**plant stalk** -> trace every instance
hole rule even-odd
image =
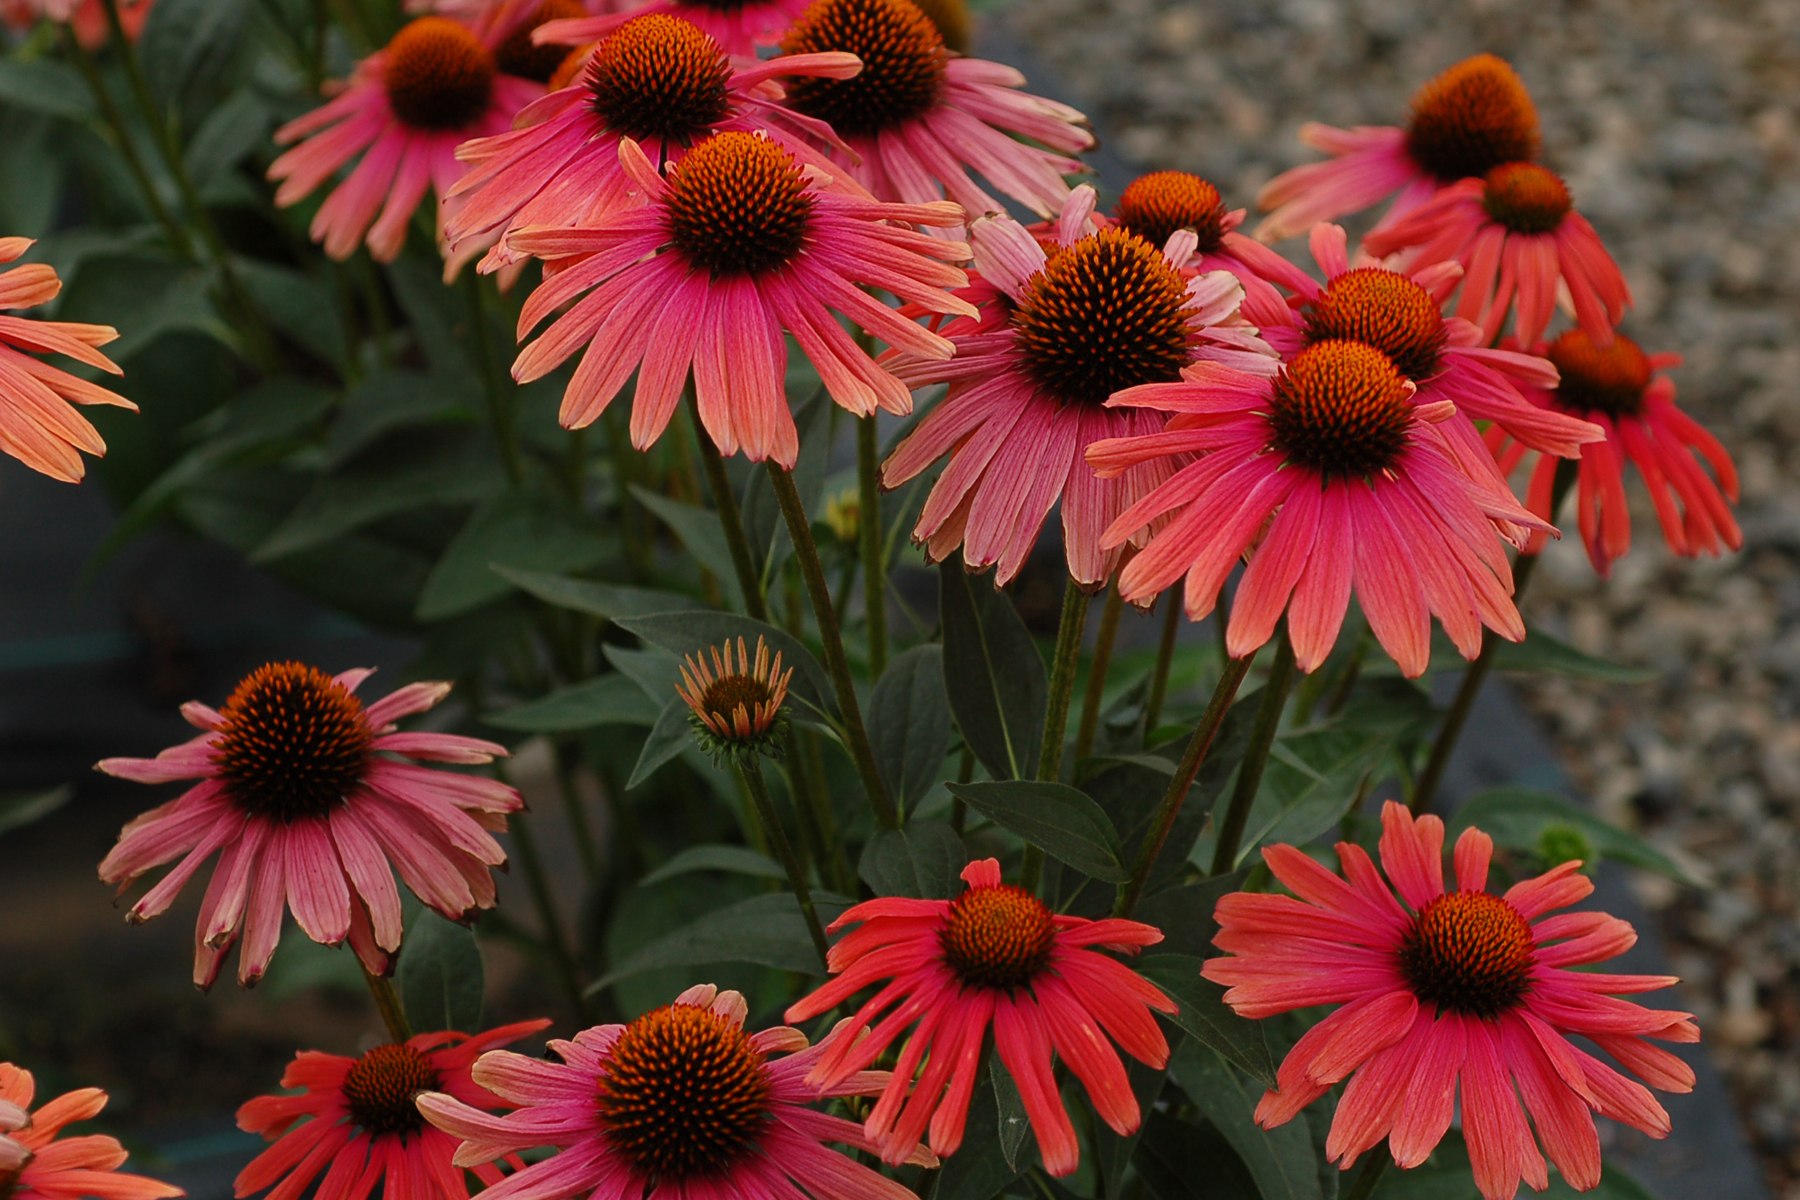
[[[1097,734],[1097,729],[1112,652],[1115,644],[1123,603],[1119,590],[1119,581],[1116,573],[1108,589],[1089,673],[1075,744],[1074,756],[1077,763],[1091,754]]]
[[[1341,1200],[1369,1200],[1373,1196],[1390,1160],[1390,1155],[1379,1145],[1370,1150],[1349,1190],[1342,1195]]]
[[[724,531],[744,601],[746,613],[754,619],[769,622],[770,616],[761,581],[722,457],[706,431],[700,417],[696,392],[691,378],[685,391],[695,436],[721,525]]]
[[[413,1031],[396,988],[392,980],[369,971],[358,958],[358,964],[362,971],[375,1004],[390,1037],[395,1044],[404,1043],[413,1036]]]
[[[759,761],[752,757],[749,762],[739,764],[739,771],[753,800],[771,846],[782,865],[797,899],[822,966],[826,967],[829,945],[818,917],[804,871],[769,796]]]
[[[561,918],[555,906],[547,875],[524,813],[517,812],[510,814],[508,828],[543,927],[543,940],[559,979],[579,1019],[585,1020],[588,1012],[587,1001],[573,954],[563,932]]]
[[[858,537],[862,562],[868,663],[871,680],[878,680],[886,667],[888,644],[886,603],[886,574],[881,535],[877,416],[873,414],[857,419],[857,446],[859,493]]]
[[[473,269],[463,271],[460,282],[463,287],[475,356],[496,438],[501,447],[504,465],[510,482],[515,488],[522,482],[523,470],[514,417],[514,409],[508,389],[511,381],[503,377],[489,338],[479,275]]]
[[[1060,616],[1057,643],[1050,677],[1048,698],[1036,777],[1041,782],[1057,782],[1060,778],[1063,745],[1090,600],[1072,576],[1067,582]],[[1028,842],[1025,846],[1019,886],[1035,894],[1041,881],[1045,854],[1040,847]]]
[[[1284,622],[1277,636],[1276,655],[1225,818],[1218,830],[1211,873],[1217,875],[1232,870],[1239,844],[1278,730],[1295,672],[1295,654]]]
[[[62,32],[72,57],[85,81],[103,120],[112,132],[121,155],[155,220],[178,253],[184,258],[193,259],[193,247],[186,230],[174,217],[157,191],[132,141],[122,114],[106,89],[92,58],[70,29],[64,27]]]
[[[1178,583],[1164,593],[1165,607],[1160,641],[1145,712],[1145,737],[1159,727],[1167,692],[1173,657],[1179,631],[1182,603],[1182,586]]]

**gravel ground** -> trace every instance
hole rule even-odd
[[[1649,348],[1687,356],[1674,375],[1683,403],[1727,442],[1743,473],[1744,552],[1719,561],[1682,562],[1664,550],[1642,490],[1634,490],[1636,547],[1607,582],[1595,580],[1575,539],[1553,548],[1526,607],[1536,623],[1590,651],[1660,669],[1661,682],[1636,688],[1535,683],[1527,696],[1558,738],[1569,768],[1606,816],[1701,864],[1718,886],[1701,894],[1642,879],[1642,898],[1663,917],[1672,954],[1779,1198],[1800,1200],[1800,744],[1800,248],[1800,4],[1790,0],[1605,0],[1511,3],[1488,0],[1016,0],[996,19],[1039,54],[1112,135],[1112,149],[1142,166],[1202,172],[1240,205],[1273,173],[1315,157],[1294,138],[1299,122],[1398,124],[1416,85],[1459,58],[1486,49],[1510,59],[1528,82],[1543,119],[1547,163],[1563,174],[1625,271],[1639,303],[1625,330]]]

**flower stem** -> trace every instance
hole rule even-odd
[[[171,244],[182,257],[192,259],[193,248],[185,227],[177,222],[157,191],[142,160],[138,154],[122,115],[109,92],[105,88],[93,59],[66,25],[63,29],[64,39],[104,121],[111,131],[121,156],[144,198],[145,204]]]
[[[1390,1156],[1379,1145],[1370,1151],[1348,1192],[1342,1194],[1341,1200],[1369,1200],[1373,1196],[1390,1160]]]
[[[1255,657],[1253,652],[1241,658],[1227,660],[1207,708],[1189,741],[1140,848],[1130,879],[1120,887],[1115,900],[1114,915],[1122,918],[1131,916],[1195,779]]]
[[[1088,678],[1075,744],[1074,755],[1077,763],[1091,754],[1096,737],[1101,705],[1122,610],[1122,600],[1116,573],[1107,592]]]
[[[871,680],[879,679],[885,669],[887,657],[886,573],[882,545],[878,472],[879,445],[876,414],[857,420],[857,447],[859,490],[859,515],[858,530],[863,572],[867,651]]]
[[[701,421],[695,388],[690,378],[685,391],[695,435],[717,513],[725,535],[748,615],[754,619],[769,622],[770,616],[759,575],[734,494],[720,454]],[[771,463],[772,476],[777,468]]]
[[[1211,874],[1218,875],[1231,870],[1235,862],[1240,841],[1276,736],[1295,671],[1295,655],[1284,623],[1279,632],[1275,657],[1233,793],[1223,822],[1219,825]]]
[[[508,831],[515,847],[543,927],[543,941],[557,975],[578,1017],[585,1020],[588,1008],[575,959],[564,936],[561,918],[556,909],[547,874],[523,812],[514,812],[509,816]]]
[[[1090,600],[1072,577],[1067,581],[1059,623],[1058,637],[1052,666],[1037,773],[1039,782],[1056,782],[1060,778],[1063,745]],[[1027,842],[1021,867],[1020,886],[1035,894],[1041,881],[1045,854],[1040,847]]]
[[[477,369],[481,377],[495,436],[501,447],[504,464],[510,482],[516,487],[521,483],[523,472],[514,419],[514,412],[508,387],[511,381],[503,377],[488,336],[488,325],[483,304],[479,274],[472,269],[464,269],[461,279],[470,325],[470,339],[473,343]]]
[[[842,720],[844,738],[872,806],[878,826],[889,830],[901,827],[900,814],[882,782],[865,729],[826,580],[805,510],[790,473],[771,459],[765,464],[790,534],[817,621]]]
[[[1145,712],[1145,731],[1146,737],[1159,727],[1167,691],[1173,656],[1179,630],[1182,602],[1181,585],[1177,584],[1164,593],[1165,607],[1161,637]]]
[[[745,764],[739,764],[739,771],[751,796],[767,835],[768,840],[783,868],[794,891],[822,965],[826,965],[829,946],[815,909],[805,874],[770,798],[758,760],[753,757]]]
[[[413,1036],[413,1031],[396,988],[392,980],[369,971],[358,958],[358,962],[378,1011],[387,1030],[394,1043],[403,1043]]]

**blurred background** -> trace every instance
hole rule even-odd
[[[1014,0],[982,7],[975,54],[1023,58],[1034,88],[1081,105],[1093,118],[1114,168],[1195,170],[1241,205],[1275,172],[1314,157],[1294,136],[1305,119],[1340,125],[1399,123],[1415,86],[1458,59],[1486,49],[1510,60],[1529,84],[1543,122],[1547,164],[1563,175],[1625,271],[1638,303],[1624,328],[1648,349],[1685,355],[1674,375],[1682,402],[1725,441],[1743,472],[1745,550],[1722,561],[1679,562],[1664,550],[1641,491],[1637,543],[1609,581],[1596,581],[1577,542],[1553,548],[1527,605],[1531,618],[1584,650],[1659,671],[1651,685],[1536,683],[1523,698],[1578,786],[1608,819],[1636,829],[1713,880],[1703,893],[1644,876],[1632,886],[1656,920],[1774,1197],[1800,1200],[1800,462],[1800,3],[1792,0],[1455,0]],[[228,1196],[230,1176],[259,1142],[234,1130],[229,1113],[247,1096],[272,1089],[296,1041],[349,1053],[383,1039],[351,964],[289,935],[264,986],[247,994],[227,982],[204,998],[187,981],[196,890],[151,926],[129,930],[93,870],[125,820],[174,793],[105,780],[88,769],[104,754],[149,754],[187,734],[174,709],[188,697],[218,703],[242,674],[270,658],[300,657],[334,670],[372,664],[397,677],[416,645],[323,613],[221,548],[169,531],[138,542],[91,576],[83,571],[114,519],[103,485],[59,486],[4,459],[0,461],[0,956],[0,1055],[30,1063],[46,1091],[90,1082],[113,1092],[112,1127],[196,1194]],[[502,941],[487,940],[490,1021],[564,1012]],[[525,754],[513,777],[529,793],[551,764]],[[0,208],[16,153],[0,130]],[[61,804],[42,819],[6,831],[9,819]],[[567,850],[543,804],[544,843]],[[166,380],[172,401],[188,381]]]

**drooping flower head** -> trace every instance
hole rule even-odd
[[[1496,896],[1485,890],[1493,840],[1471,827],[1455,843],[1455,890],[1444,886],[1442,821],[1386,804],[1380,853],[1386,879],[1360,846],[1339,843],[1342,879],[1290,845],[1265,849],[1267,866],[1294,895],[1235,893],[1219,901],[1215,942],[1228,955],[1207,960],[1202,974],[1227,988],[1226,1001],[1253,1020],[1314,1005],[1342,1005],[1303,1036],[1279,1067],[1277,1089],[1264,1094],[1255,1118],[1266,1129],[1285,1123],[1345,1077],[1350,1080],[1336,1108],[1325,1153],[1343,1167],[1387,1138],[1395,1163],[1406,1169],[1421,1164],[1446,1132],[1458,1102],[1477,1186],[1486,1200],[1512,1200],[1522,1179],[1541,1192],[1547,1185],[1545,1154],[1574,1190],[1591,1190],[1601,1179],[1601,1156],[1592,1111],[1660,1137],[1670,1132],[1669,1117],[1647,1089],[1567,1040],[1581,1035],[1655,1088],[1689,1092],[1695,1074],[1678,1058],[1643,1039],[1696,1042],[1700,1032],[1688,1013],[1649,1009],[1616,997],[1670,987],[1673,977],[1606,974],[1576,968],[1612,959],[1637,941],[1630,924],[1598,912],[1550,913],[1588,897],[1594,886],[1571,861]]]
[[[1598,344],[1606,344],[1632,298],[1624,278],[1587,220],[1574,210],[1568,188],[1560,178],[1542,166],[1523,162],[1498,165],[1481,178],[1458,181],[1364,240],[1365,250],[1381,258],[1399,253],[1414,263],[1458,262],[1464,269],[1455,315],[1481,326],[1484,345],[1495,342],[1510,308],[1515,313],[1514,336],[1525,346],[1539,342],[1554,313],[1559,283],[1566,287],[1583,330]]]
[[[1187,278],[1181,269],[1191,255],[1194,234],[1178,235],[1167,252],[1123,228],[1090,229],[1094,190],[1084,185],[1073,192],[1049,255],[1031,233],[1007,217],[986,218],[973,225],[975,279],[964,295],[980,312],[943,326],[957,353],[949,362],[902,354],[894,357],[895,371],[912,387],[948,382],[950,392],[882,466],[883,487],[897,487],[948,453],[950,461],[930,493],[913,534],[933,561],[945,558],[959,546],[971,570],[998,564],[995,583],[1002,586],[1021,570],[1051,509],[1061,499],[1064,543],[1070,575],[1090,591],[1103,587],[1120,559],[1118,548],[1100,546],[1101,531],[1169,473],[1167,463],[1151,462],[1116,479],[1096,479],[1083,455],[1096,440],[1160,431],[1164,413],[1109,408],[1106,399],[1122,389],[1179,379],[1184,365],[1211,357],[1254,369],[1276,361],[1237,312],[1244,291],[1236,277],[1222,270]]]
[[[33,469],[58,480],[79,483],[86,471],[80,452],[104,455],[106,446],[96,429],[70,405],[106,404],[136,410],[137,406],[122,396],[38,360],[31,355],[55,353],[118,376],[123,371],[96,348],[116,340],[119,332],[110,326],[36,320],[0,314],[0,449]],[[45,304],[57,295],[62,286],[53,266],[31,262],[0,271],[0,310],[19,310]],[[35,243],[31,238],[0,238],[0,263],[14,262]]]
[[[712,646],[710,670],[704,654],[685,656],[676,690],[691,709],[693,726],[704,747],[716,758],[737,758],[773,752],[782,734],[781,709],[794,668],[782,671],[782,655],[776,651],[772,660],[764,640],[759,636],[754,661],[747,653],[744,638],[737,638],[735,665],[729,640],[722,649]]]
[[[298,1200],[317,1179],[319,1200],[366,1196],[379,1185],[385,1200],[468,1200],[469,1192],[463,1170],[451,1164],[457,1141],[426,1123],[414,1103],[423,1092],[444,1093],[486,1110],[508,1105],[471,1079],[471,1066],[481,1053],[509,1044],[549,1026],[549,1020],[532,1020],[499,1027],[473,1037],[452,1031],[419,1034],[402,1043],[375,1046],[355,1059],[312,1050],[298,1053],[281,1078],[281,1086],[300,1093],[257,1096],[239,1107],[238,1127],[275,1143],[237,1174],[234,1194],[241,1199],[271,1188],[266,1200]],[[470,1164],[484,1185],[496,1184],[503,1176],[489,1162]]]
[[[346,259],[365,241],[373,258],[390,262],[403,248],[411,218],[429,189],[442,198],[464,170],[454,157],[457,145],[470,138],[498,133],[508,128],[515,114],[542,91],[541,83],[499,71],[494,55],[499,40],[490,28],[485,39],[463,21],[436,15],[417,18],[402,28],[384,49],[361,61],[333,99],[276,131],[278,144],[301,143],[275,160],[267,174],[280,182],[275,202],[284,208],[304,198],[360,153],[362,159],[323,203],[312,221],[311,234],[333,259]]]
[[[1423,86],[1412,99],[1410,120],[1405,128],[1370,126],[1341,129],[1315,123],[1301,126],[1302,141],[1333,156],[1330,161],[1296,167],[1275,177],[1258,193],[1258,207],[1270,212],[1256,232],[1261,241],[1275,241],[1304,232],[1316,223],[1365,209],[1399,192],[1398,198],[1377,228],[1383,228],[1453,182],[1482,177],[1498,165],[1536,160],[1541,144],[1537,112],[1523,83],[1507,62],[1485,52],[1457,63]]]
[[[1003,884],[996,859],[971,862],[961,874],[970,887],[953,901],[878,898],[850,908],[830,929],[860,925],[830,949],[828,966],[837,977],[787,1010],[788,1021],[803,1020],[827,1011],[874,983],[891,980],[843,1026],[808,1078],[824,1087],[836,1087],[873,1062],[910,1027],[915,1027],[864,1127],[887,1163],[900,1163],[923,1133],[939,1156],[954,1153],[961,1144],[985,1037],[991,1027],[999,1059],[1018,1086],[1047,1172],[1067,1176],[1079,1163],[1079,1144],[1058,1092],[1052,1065],[1057,1056],[1080,1081],[1101,1118],[1121,1136],[1135,1132],[1142,1116],[1111,1038],[1136,1060],[1161,1069],[1170,1053],[1151,1010],[1172,1013],[1178,1008],[1160,990],[1097,948],[1133,954],[1164,936],[1152,926],[1123,919],[1090,920],[1053,913],[1029,891]]]
[[[1210,614],[1230,569],[1249,550],[1249,564],[1236,592],[1227,632],[1227,652],[1235,658],[1252,653],[1268,640],[1285,611],[1299,669],[1310,672],[1331,653],[1353,589],[1377,639],[1409,678],[1419,676],[1430,663],[1430,620],[1434,614],[1467,659],[1479,654],[1483,624],[1515,642],[1526,632],[1511,598],[1512,576],[1500,531],[1548,527],[1519,505],[1491,466],[1473,473],[1445,428],[1459,415],[1450,400],[1423,401],[1418,386],[1382,351],[1361,341],[1327,338],[1293,353],[1273,379],[1205,361],[1188,367],[1180,383],[1148,385],[1118,394],[1108,403],[1175,412],[1163,433],[1096,443],[1087,457],[1103,477],[1176,456],[1181,465],[1158,488],[1121,515],[1103,535],[1102,545],[1119,546],[1153,521],[1167,522],[1120,573],[1121,596],[1146,601],[1185,575],[1185,609],[1193,621]]]
[[[538,42],[577,47],[603,39],[628,18],[649,14],[665,14],[697,26],[733,58],[755,58],[759,48],[775,44],[806,8],[807,0],[652,0],[629,7],[629,11],[546,23],[534,36]]]
[[[771,62],[731,61],[718,41],[700,27],[667,13],[653,12],[624,19],[597,45],[575,81],[527,107],[514,130],[464,143],[456,153],[471,168],[447,194],[445,230],[457,254],[467,242],[482,246],[499,238],[481,267],[489,271],[524,256],[503,237],[511,228],[592,226],[615,209],[637,206],[643,196],[619,163],[620,140],[632,138],[656,167],[678,160],[691,146],[720,130],[763,132],[806,165],[832,169],[814,146],[830,137],[828,130],[779,106],[778,76],[855,73],[861,65],[853,56],[837,53],[791,57]]]
[[[626,1025],[602,1025],[582,1031],[571,1041],[551,1040],[551,1061],[494,1050],[476,1062],[472,1078],[520,1111],[496,1116],[446,1094],[426,1093],[417,1107],[434,1126],[463,1142],[453,1161],[469,1166],[535,1147],[553,1145],[560,1153],[525,1167],[482,1193],[489,1200],[558,1200],[595,1193],[632,1200],[664,1197],[716,1200],[734,1196],[796,1196],[797,1190],[832,1200],[916,1200],[906,1188],[822,1144],[839,1143],[863,1150],[876,1149],[856,1123],[812,1109],[821,1098],[877,1094],[889,1079],[885,1072],[859,1072],[824,1090],[807,1083],[806,1075],[844,1036],[836,1031],[815,1046],[797,1029],[778,1027],[751,1034],[742,1027],[748,1008],[741,994],[701,984]],[[916,1146],[905,1160],[935,1167],[935,1158]]]
[[[118,1140],[101,1134],[58,1138],[67,1126],[96,1117],[106,1106],[109,1096],[99,1088],[84,1088],[66,1093],[29,1112],[36,1090],[32,1074],[10,1063],[0,1063],[0,1143],[0,1193],[12,1200],[69,1200],[84,1196],[99,1200],[165,1200],[186,1195],[183,1189],[154,1179],[118,1171],[129,1156]]]
[[[162,914],[215,851],[220,856],[202,902],[196,930],[195,983],[210,988],[231,945],[242,937],[238,979],[247,987],[261,979],[278,943],[284,911],[289,908],[307,937],[327,945],[349,942],[368,971],[385,975],[402,937],[402,910],[393,870],[421,900],[448,919],[462,921],[496,902],[491,870],[507,861],[494,837],[523,802],[516,791],[493,778],[426,768],[405,759],[476,766],[508,753],[500,745],[459,735],[396,731],[394,721],[435,707],[452,689],[449,683],[410,683],[366,708],[353,693],[371,671],[361,668],[334,675],[290,661],[264,666],[242,680],[221,711],[195,701],[182,705],[182,716],[205,732],[150,759],[109,758],[97,765],[108,774],[145,783],[200,780],[183,795],[130,821],[98,870],[103,882],[124,886],[160,864],[181,860],[126,913],[134,924]]]
[[[1612,563],[1630,550],[1631,525],[1622,477],[1627,458],[1636,464],[1653,501],[1667,542],[1677,554],[1689,557],[1742,548],[1743,536],[1729,506],[1738,500],[1738,474],[1729,454],[1713,435],[1676,406],[1674,382],[1656,372],[1680,364],[1679,354],[1646,355],[1635,341],[1618,334],[1602,349],[1579,327],[1538,348],[1560,371],[1560,383],[1552,389],[1528,389],[1526,396],[1548,410],[1569,413],[1599,425],[1606,439],[1584,448],[1577,478],[1577,523],[1595,571],[1609,576]],[[1529,478],[1526,506],[1550,521],[1556,461],[1541,457]],[[1530,450],[1496,427],[1487,434],[1503,473],[1510,475]],[[1696,453],[1712,467],[1717,483],[1694,458]],[[1541,550],[1541,538],[1528,546],[1528,553]]]
[[[730,130],[704,140],[661,177],[633,139],[620,140],[620,162],[646,198],[643,207],[615,213],[589,228],[527,228],[508,235],[514,248],[545,258],[588,256],[545,280],[526,301],[519,322],[521,338],[553,312],[591,290],[520,353],[512,372],[520,383],[540,378],[585,346],[585,353],[564,394],[560,421],[571,429],[591,424],[637,371],[630,426],[633,445],[647,449],[665,429],[691,370],[702,424],[720,451],[792,467],[798,452],[798,436],[784,393],[787,331],[812,361],[833,401],[856,414],[911,411],[908,387],[855,344],[830,310],[845,314],[876,337],[927,358],[949,358],[952,344],[870,297],[859,285],[875,285],[933,313],[973,313],[973,308],[947,290],[965,285],[965,273],[943,261],[967,257],[967,246],[922,235],[907,226],[960,224],[962,213],[954,204],[889,205],[828,190],[779,143],[765,136]]]
[[[1020,72],[1001,64],[950,54],[934,21],[909,0],[815,0],[781,42],[785,56],[847,51],[863,61],[863,71],[844,79],[823,76],[795,79],[786,103],[801,114],[827,122],[849,148],[835,151],[858,180],[879,199],[919,205],[948,196],[973,216],[1003,211],[1003,205],[974,181],[974,174],[1045,218],[1061,210],[1070,190],[1063,176],[1086,169],[1067,155],[1092,148],[1096,142],[1079,111],[1017,90],[1026,82]]]

